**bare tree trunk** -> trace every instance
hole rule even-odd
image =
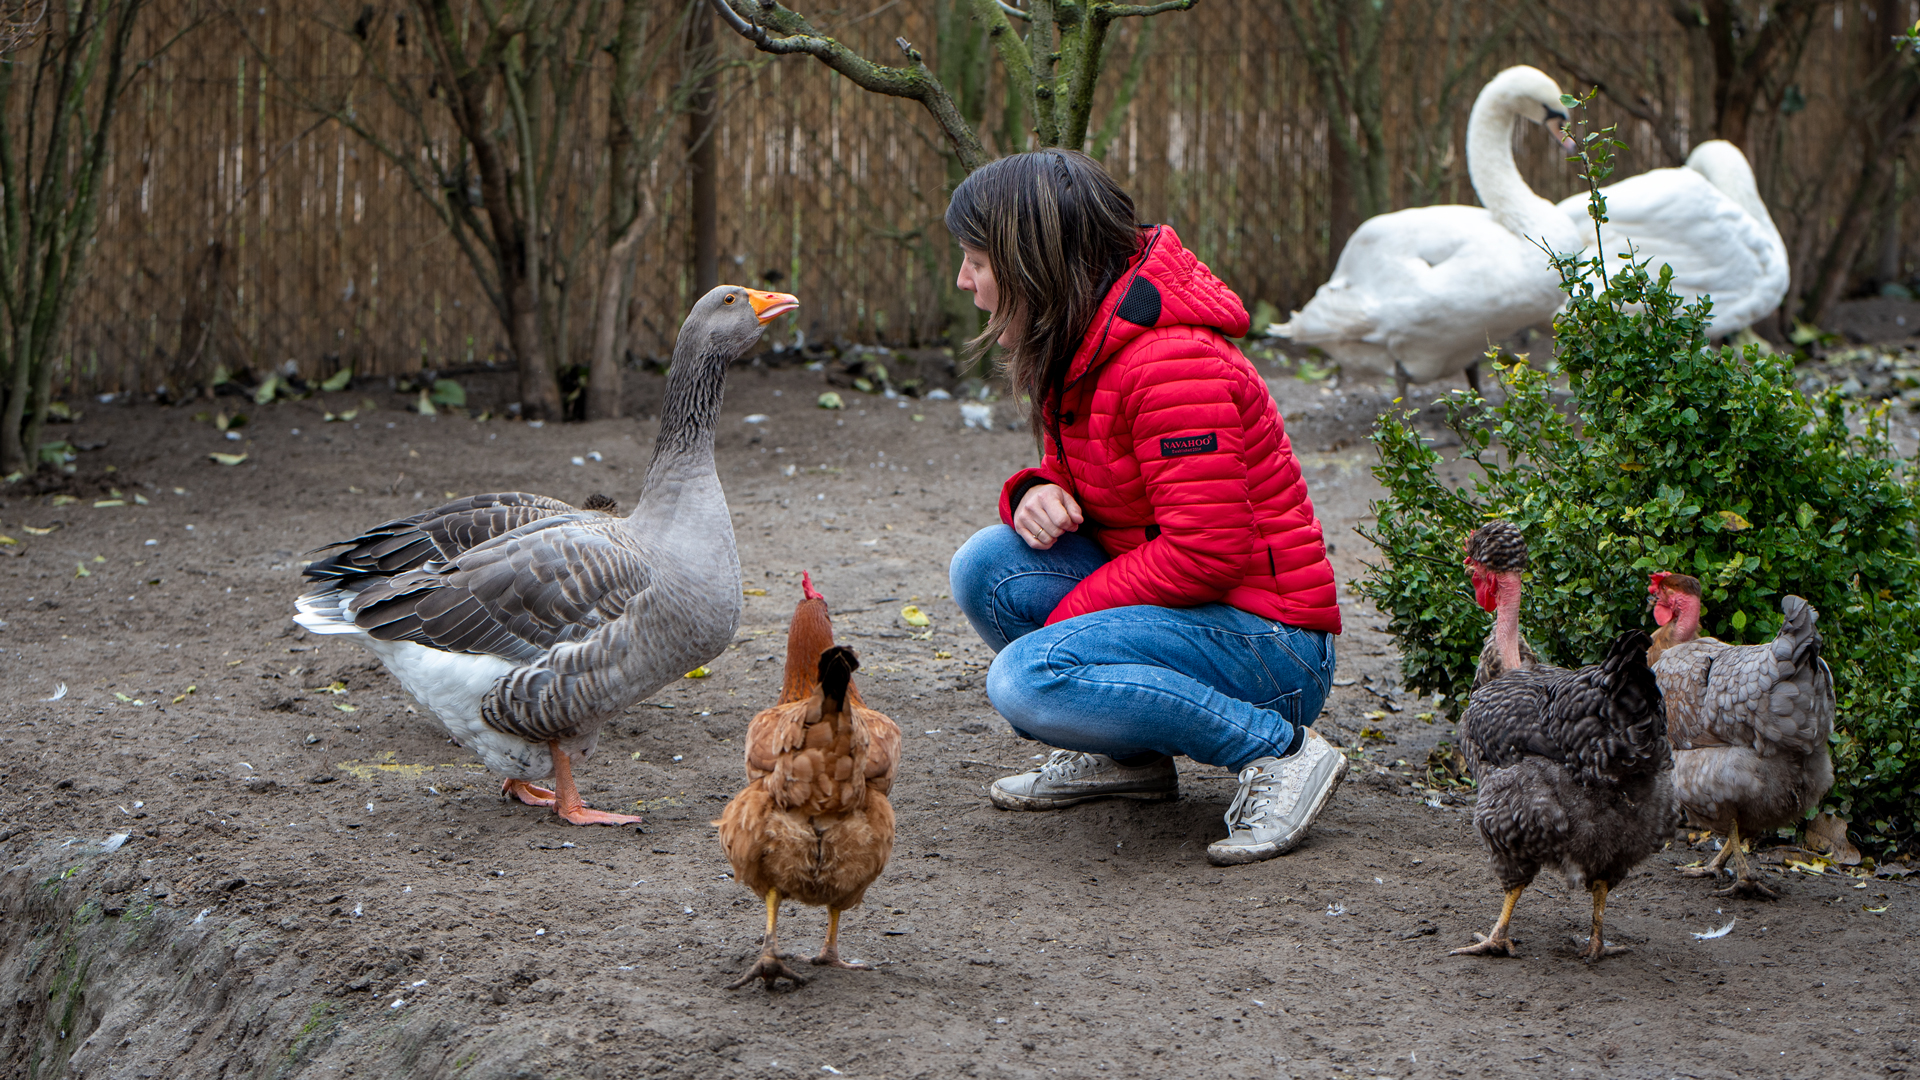
[[[615,419],[621,415],[622,370],[621,329],[627,317],[627,289],[633,274],[635,256],[647,225],[649,214],[636,215],[626,232],[608,248],[601,276],[600,298],[595,310],[595,324],[590,357],[586,420]]]
[[[1888,48],[1885,37],[1869,45],[1869,73],[1856,115],[1863,155],[1862,166],[1833,235],[1812,279],[1812,290],[1801,317],[1816,325],[1825,323],[1844,294],[1878,214],[1895,185],[1896,166],[1911,139],[1920,131],[1920,72],[1902,56],[1899,46]],[[1901,5],[1894,0],[1882,0],[1879,13],[1881,26],[1898,26]]]
[[[1333,125],[1345,123],[1345,118],[1333,110],[1329,110],[1327,121],[1329,128],[1327,135],[1328,223],[1328,261],[1329,271],[1362,219],[1357,209],[1353,184],[1353,171],[1346,139],[1333,129]]]
[[[468,56],[462,22],[449,0],[423,0],[425,33],[455,95],[451,112],[470,148],[495,249],[510,346],[515,352],[522,412],[527,419],[563,419],[557,378],[543,344],[538,277],[534,264],[532,224],[515,210],[519,195],[488,112],[487,97],[496,66],[523,29],[509,22],[496,23],[485,35],[477,60]]]
[[[0,474],[39,468],[38,448],[49,398],[55,350],[93,245],[100,190],[109,161],[109,133],[127,84],[146,65],[128,60],[129,43],[143,0],[82,1],[45,9],[46,26],[31,47],[0,64]]]
[[[717,72],[713,70],[714,40],[713,14],[709,11],[696,11],[690,23],[688,63],[704,72],[690,103],[687,143],[689,174],[691,253],[695,299],[719,285],[718,240],[717,160],[714,133],[717,117]]]
[[[178,392],[201,383],[203,357],[210,342],[218,310],[219,286],[226,248],[223,241],[216,240],[209,243],[201,258],[181,317],[178,348],[171,366],[172,389]]]

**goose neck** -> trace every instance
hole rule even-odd
[[[713,448],[714,432],[722,402],[727,359],[690,349],[676,351],[668,376],[653,457],[642,490],[642,497],[668,482],[713,471]]]

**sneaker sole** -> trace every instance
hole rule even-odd
[[[1038,797],[1021,795],[996,788],[990,788],[990,802],[999,809],[1018,811],[1042,811],[1060,809],[1100,799],[1120,798],[1138,801],[1166,801],[1178,798],[1178,790],[1155,792],[1151,791],[1135,792],[1112,792],[1070,797]]]
[[[1306,817],[1310,824],[1287,842],[1275,842],[1258,846],[1211,844],[1206,851],[1210,864],[1221,866],[1240,865],[1272,859],[1296,849],[1304,842],[1310,832],[1311,824],[1341,785],[1350,766],[1344,754],[1335,749],[1338,760],[1332,780]]]

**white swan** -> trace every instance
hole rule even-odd
[[[1475,366],[1491,344],[1554,315],[1566,297],[1543,246],[1564,254],[1581,250],[1581,233],[1554,204],[1532,192],[1514,164],[1511,141],[1514,116],[1545,124],[1558,136],[1567,116],[1555,81],[1534,67],[1518,66],[1503,71],[1483,88],[1472,110],[1467,131],[1469,177],[1485,208],[1456,205],[1418,207],[1372,217],[1356,229],[1339,258],[1332,278],[1287,323],[1270,325],[1268,334],[1319,347],[1342,364],[1393,375],[1402,397],[1409,382],[1425,383],[1464,371],[1476,386]]]
[[[1601,229],[1609,274],[1619,269],[1629,245],[1655,276],[1663,263],[1674,268],[1673,290],[1687,301],[1707,294],[1713,301],[1708,337],[1724,337],[1752,325],[1779,307],[1789,285],[1788,253],[1759,193],[1746,156],[1730,142],[1713,140],[1694,148],[1684,167],[1652,170],[1603,188],[1609,221]],[[1589,252],[1595,242],[1586,193],[1563,200],[1558,206],[1582,231]]]

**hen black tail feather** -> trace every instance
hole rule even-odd
[[[1663,699],[1656,679],[1646,660],[1646,652],[1652,641],[1646,632],[1636,629],[1623,633],[1615,639],[1601,665],[1612,729],[1623,743],[1610,755],[1614,767],[1635,771],[1647,768],[1657,769],[1668,755],[1666,719]]]
[[[835,645],[822,652],[819,663],[819,676],[825,701],[835,709],[844,703],[853,672],[858,669],[860,662],[854,650],[847,646]]]

